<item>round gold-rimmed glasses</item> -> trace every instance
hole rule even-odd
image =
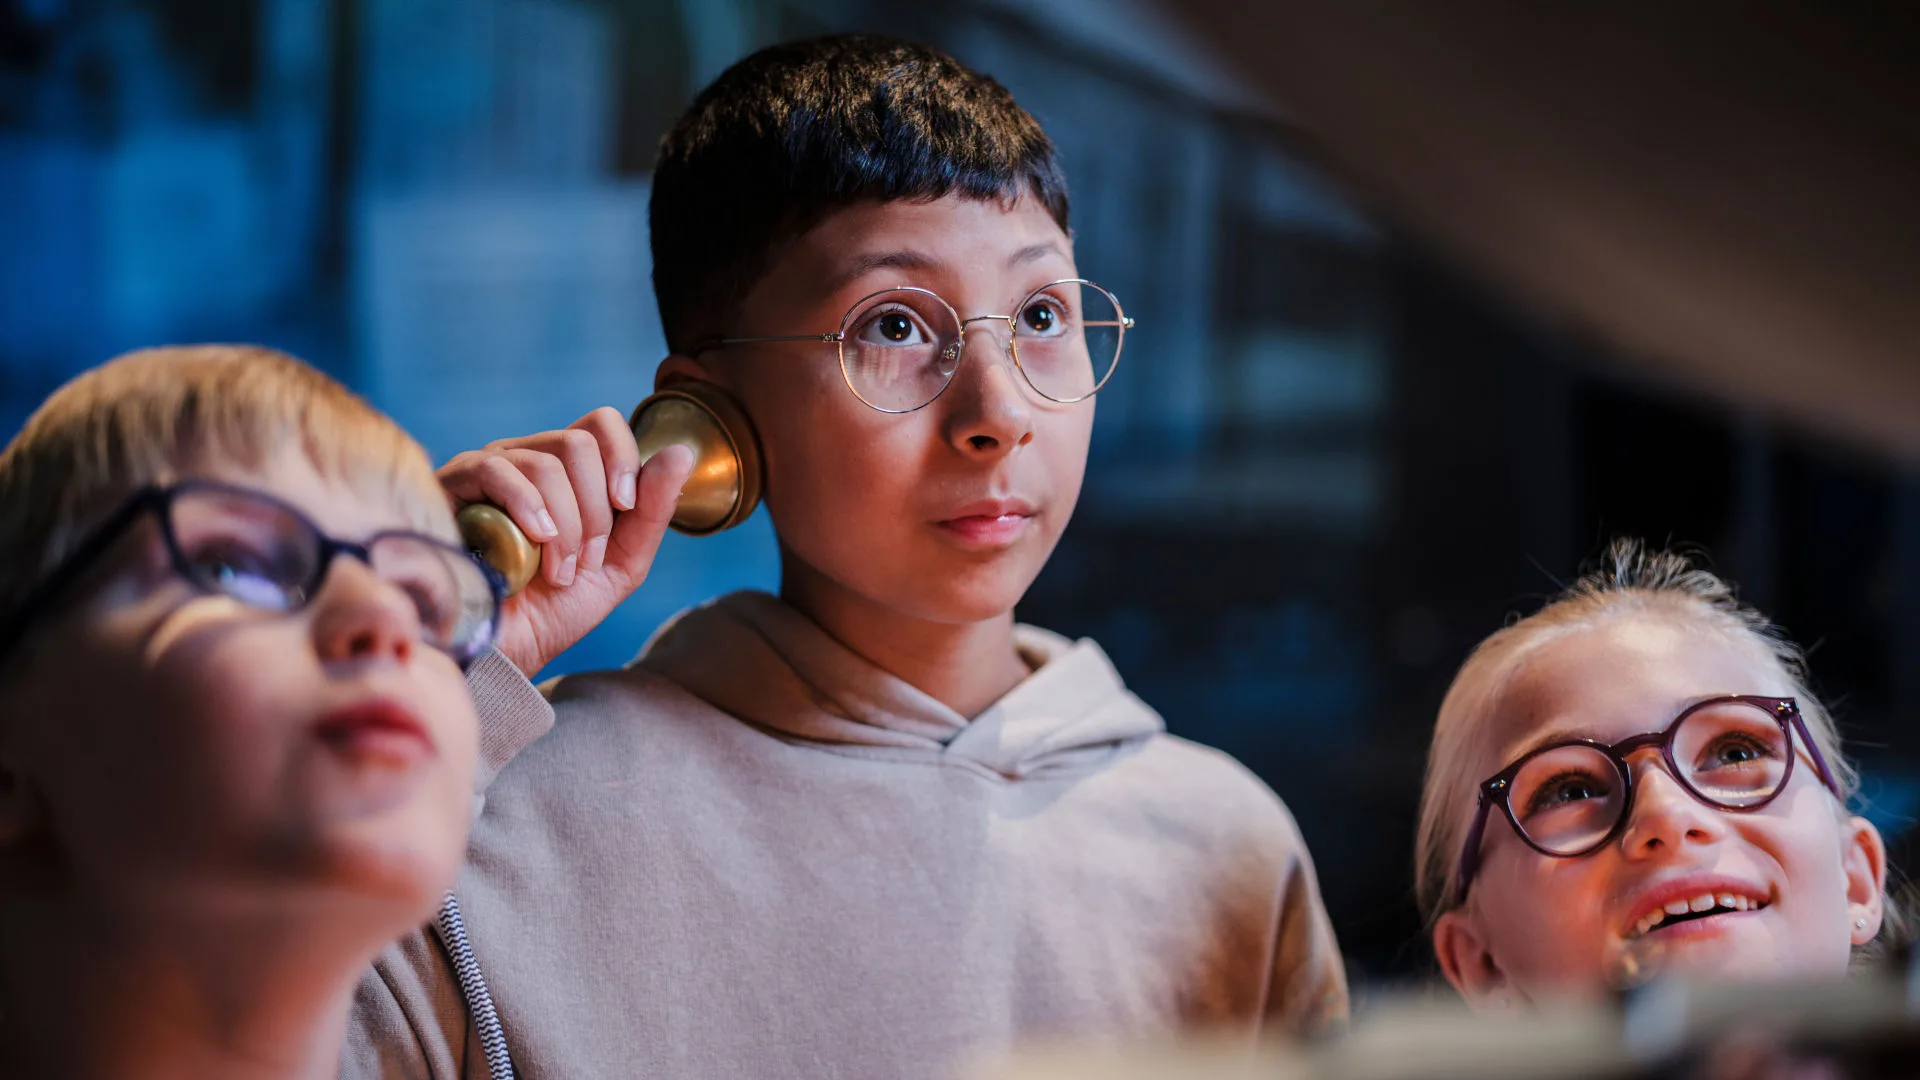
[[[932,290],[902,285],[870,294],[851,306],[837,331],[817,334],[709,339],[694,348],[694,355],[721,346],[810,340],[837,345],[842,374],[850,391],[870,408],[887,413],[908,413],[929,405],[950,385],[964,354],[966,329],[977,322],[1005,323],[1009,330],[1004,349],[1029,386],[1045,399],[1064,404],[1087,400],[1105,384],[1117,367],[1126,332],[1135,325],[1110,291],[1086,279],[1052,281],[1028,294],[1010,314],[961,318],[952,306]]]

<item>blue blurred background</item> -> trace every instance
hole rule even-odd
[[[627,410],[646,393],[663,346],[651,290],[645,207],[653,147],[696,89],[745,52],[794,35],[876,29],[932,41],[1007,84],[1059,143],[1071,183],[1080,267],[1121,295],[1140,322],[1118,376],[1102,393],[1083,509],[1021,615],[1064,632],[1095,636],[1174,731],[1233,751],[1284,794],[1308,835],[1341,936],[1364,983],[1428,971],[1410,895],[1410,839],[1428,726],[1451,672],[1475,641],[1552,590],[1615,531],[1699,544],[1814,652],[1815,672],[1868,766],[1867,807],[1911,866],[1920,768],[1920,490],[1910,478],[1751,416],[1644,384],[1602,349],[1491,294],[1368,215],[1312,165],[1311,144],[1141,6],[1098,0],[965,0],[911,8],[867,0],[0,0],[0,427],[9,432],[60,381],[124,349],[166,342],[246,339],[281,347],[336,373],[414,430],[438,460],[495,438],[563,425],[600,404]],[[731,588],[776,586],[775,546],[765,518],[704,541],[671,536],[645,589],[551,670],[620,665],[671,612]]]

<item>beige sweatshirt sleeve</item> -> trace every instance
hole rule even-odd
[[[1273,966],[1264,1027],[1270,1031],[1310,1037],[1345,1023],[1348,1017],[1349,999],[1343,960],[1319,891],[1313,864],[1290,813],[1286,818],[1295,856],[1287,860],[1280,884]]]

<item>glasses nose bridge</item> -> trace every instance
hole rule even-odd
[[[976,323],[1004,324],[1006,331],[1006,338],[998,342],[1004,351],[1011,353],[1016,332],[1014,315],[998,315],[990,314],[973,316],[959,320],[960,338],[964,342],[966,336]]]

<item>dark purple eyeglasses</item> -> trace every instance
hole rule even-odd
[[[1634,779],[1627,757],[1647,747],[1658,747],[1668,770],[1680,786],[1700,802],[1723,811],[1752,812],[1775,800],[1791,779],[1794,757],[1793,732],[1797,731],[1823,784],[1838,796],[1839,789],[1793,698],[1738,695],[1713,698],[1690,705],[1663,731],[1638,735],[1610,745],[1576,738],[1533,749],[1481,784],[1475,818],[1463,845],[1454,907],[1464,902],[1479,864],[1481,845],[1490,811],[1497,804],[1522,840],[1543,855],[1568,859],[1589,855],[1617,839],[1631,813]]]
[[[330,537],[295,507],[261,492],[210,481],[188,480],[166,487],[147,487],[133,494],[30,592],[0,628],[0,659],[16,647],[31,625],[143,514],[155,514],[173,571],[202,592],[223,594],[254,608],[286,612],[301,610],[320,590],[335,555],[355,557],[409,598],[419,618],[422,639],[465,667],[487,649],[496,635],[503,585],[497,574],[460,546],[429,535],[407,531],[385,531],[355,543]]]

